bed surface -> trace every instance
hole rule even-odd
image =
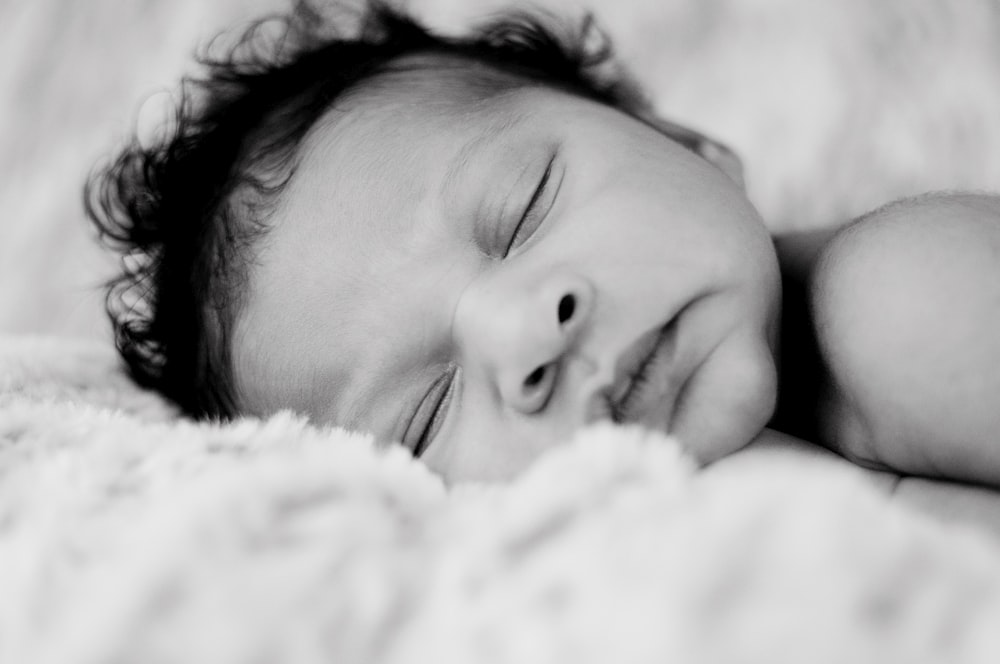
[[[795,464],[806,461],[857,474],[892,503],[946,525],[974,530],[1000,539],[1000,492],[994,488],[920,477],[906,476],[859,467],[822,448],[776,432],[768,432],[755,444],[736,455],[718,462],[717,467],[705,471],[709,473],[738,473],[751,464]]]
[[[1000,548],[995,491],[870,473],[779,435],[703,470],[696,470],[672,440],[630,429],[597,426],[552,450],[510,485],[445,485],[400,449],[380,449],[364,436],[313,427],[289,415],[222,425],[187,423],[157,397],[132,387],[107,348],[97,343],[21,337],[0,339],[0,599],[0,660],[82,664],[113,662],[517,662],[876,662],[899,661],[995,662],[1000,650]]]

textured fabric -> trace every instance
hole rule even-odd
[[[102,346],[38,339],[0,338],[0,662],[91,664],[114,662],[298,663],[325,662],[568,662],[996,662],[1000,652],[1000,540],[972,528],[947,526],[899,506],[860,471],[821,454],[789,454],[777,448],[735,457],[698,472],[671,440],[633,430],[595,427],[553,450],[510,486],[445,486],[399,448],[378,450],[367,437],[314,428],[289,415],[222,426],[181,421],[157,398],[131,387]]]

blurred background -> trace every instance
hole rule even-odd
[[[540,0],[534,4],[573,18],[590,9],[614,42],[619,58],[645,86],[661,113],[729,143],[745,160],[749,194],[775,231],[836,223],[894,198],[934,189],[966,188],[1000,190],[1000,4],[995,0]],[[50,334],[92,338],[109,338],[99,285],[113,272],[115,261],[98,247],[82,212],[81,190],[88,171],[139,127],[155,126],[181,74],[196,71],[190,56],[223,28],[237,28],[265,12],[285,8],[288,0],[0,0],[0,313],[0,334]],[[460,31],[474,21],[511,4],[495,0],[413,0],[411,10],[441,31]]]

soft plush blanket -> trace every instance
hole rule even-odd
[[[518,481],[506,486],[445,486],[400,449],[378,449],[367,437],[311,426],[291,415],[222,425],[176,421],[169,407],[123,380],[110,353],[100,346],[21,338],[0,341],[0,662],[38,663],[475,662],[997,662],[1000,652],[1000,541],[974,529],[942,525],[892,502],[856,469],[820,456],[764,450],[697,472],[672,440],[634,430],[596,427],[547,455]]]
[[[8,0],[0,9],[0,210],[0,408],[0,664],[411,662],[998,662],[1000,655],[1000,501],[995,491],[865,473],[825,455],[776,443],[696,471],[673,441],[634,430],[597,427],[559,445],[510,486],[446,486],[398,449],[380,449],[364,435],[316,428],[291,415],[219,425],[183,421],[162,399],[136,389],[119,370],[101,322],[98,282],[108,272],[80,216],[79,187],[94,159],[134,125],[150,126],[164,97],[149,94],[171,84],[191,50],[222,26],[286,4],[284,0]],[[1000,188],[1000,11],[995,0],[621,0],[605,3],[589,3],[663,113],[730,143],[746,160],[750,195],[775,229],[822,225],[854,215],[892,198],[934,188]],[[444,29],[458,30],[507,1],[414,0],[416,11]],[[542,0],[557,12],[578,10],[573,0]],[[27,334],[72,334],[77,340]]]

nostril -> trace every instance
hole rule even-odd
[[[568,294],[561,298],[558,307],[558,318],[560,324],[564,324],[572,318],[575,312],[576,305],[575,296]]]
[[[544,410],[553,394],[559,366],[555,364],[540,365],[525,378],[514,403],[519,410],[525,414],[535,414]]]
[[[525,386],[529,388],[534,388],[541,382],[544,377],[546,368],[543,366],[538,366],[525,380]]]

